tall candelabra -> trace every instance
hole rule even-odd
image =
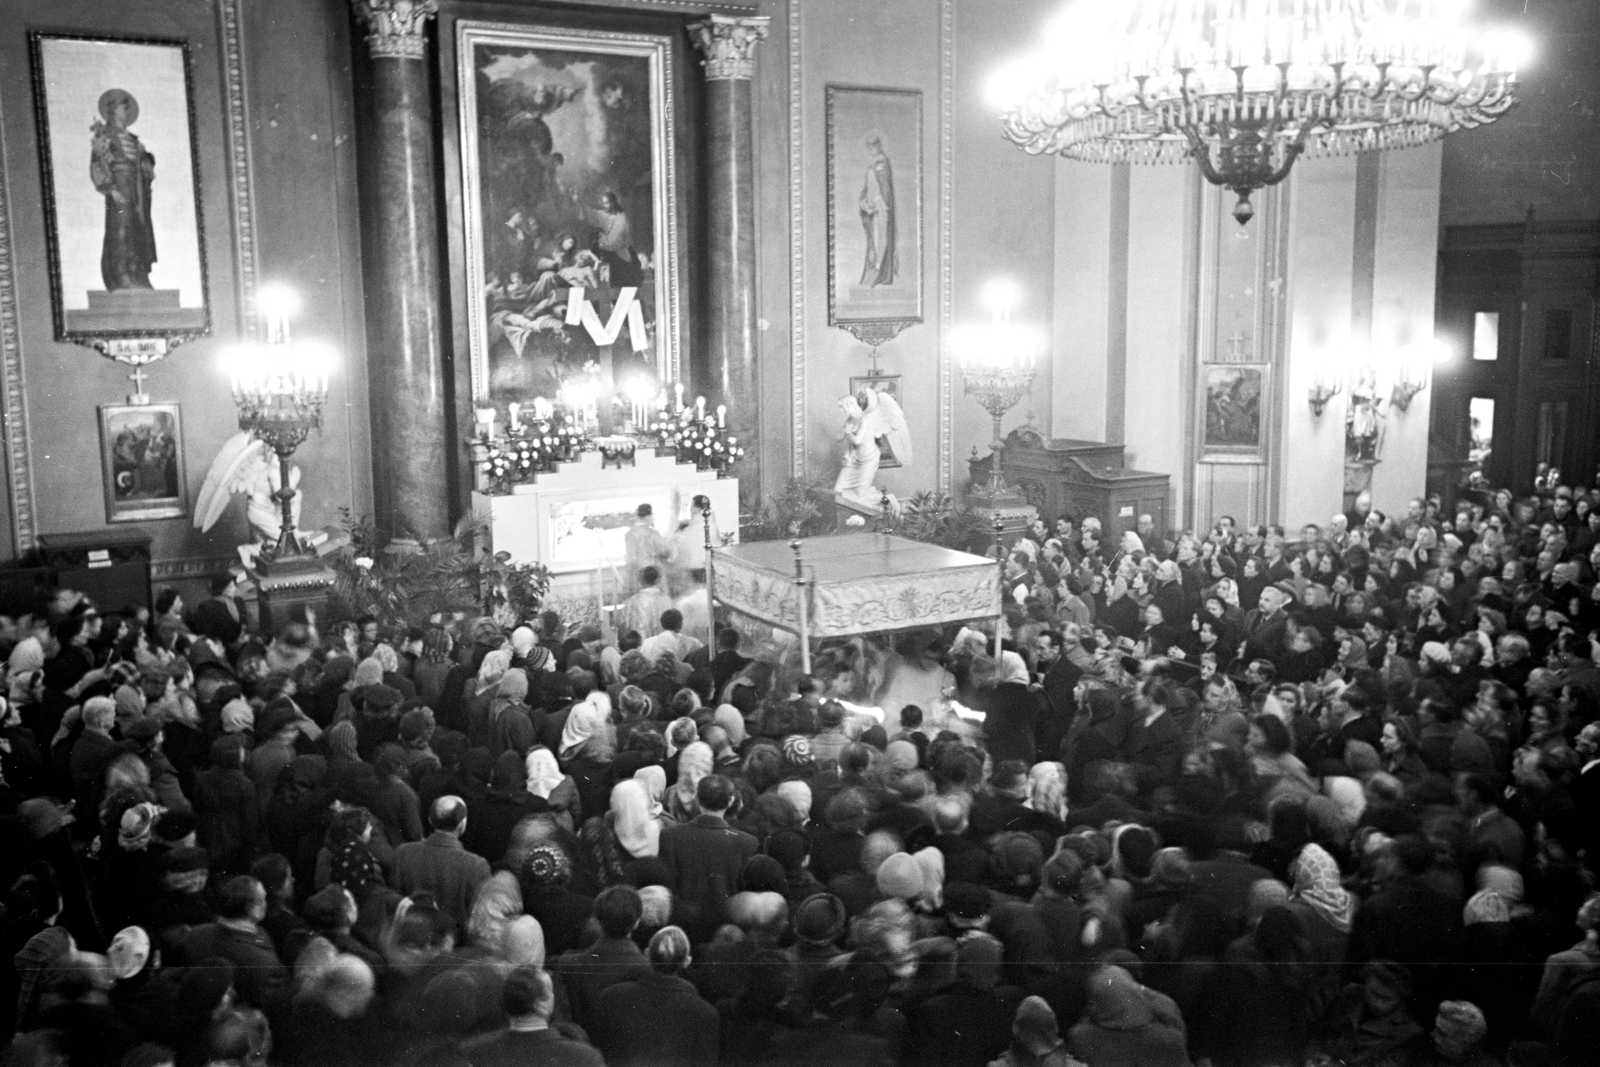
[[[290,458],[311,432],[320,428],[328,391],[329,353],[319,346],[292,343],[288,323],[293,298],[279,293],[259,302],[263,323],[263,343],[245,347],[236,353],[231,371],[233,397],[239,411],[239,427],[265,443],[279,459],[280,486],[273,494],[281,510],[281,531],[276,545],[263,548],[263,557],[274,562],[314,558],[301,543],[295,528],[292,503],[297,491],[291,484]]]
[[[1003,417],[1031,388],[1041,339],[1036,330],[1011,322],[1011,312],[1018,300],[1017,290],[1007,282],[997,281],[987,285],[982,298],[992,313],[992,322],[965,326],[954,331],[953,344],[966,395],[974,396],[992,419],[993,431],[991,465],[988,492],[991,502],[1007,492],[1002,467],[1005,444],[1002,429]]]

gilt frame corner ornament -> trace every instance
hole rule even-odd
[[[107,357],[136,366],[160,358],[176,346],[210,334],[212,328],[191,42],[181,39],[31,31],[29,44],[43,192],[46,240],[55,340],[89,347]]]
[[[593,346],[565,326],[567,295],[580,285],[606,304],[598,310],[603,318],[613,311],[608,294],[633,287],[643,305],[647,338],[642,350],[630,327],[629,345],[617,344],[616,359],[635,359],[662,384],[682,378],[683,325],[680,302],[679,178],[673,42],[664,35],[462,20],[455,22],[469,350],[473,400],[480,404],[556,396],[561,379],[596,359]],[[534,162],[545,162],[543,192],[535,196],[525,175],[508,184],[503,175],[516,160],[497,155],[507,139],[498,135],[495,93],[536,98],[534,121],[544,127]],[[603,108],[562,113],[566,103],[601,96]],[[628,251],[613,248],[622,232],[628,234]],[[582,277],[586,263],[595,277]],[[558,115],[555,130],[545,120]]]
[[[846,330],[873,349],[895,338],[906,328],[924,321],[923,276],[923,120],[922,91],[828,84],[826,138],[828,225],[828,323]]]

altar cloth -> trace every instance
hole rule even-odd
[[[994,560],[884,533],[847,533],[802,540],[800,556],[807,580],[807,631],[813,639],[906,629],[998,616],[1001,609],[1000,576]],[[800,631],[800,603],[790,542],[780,540],[747,543],[713,550],[713,578],[715,599],[731,609],[794,632]]]

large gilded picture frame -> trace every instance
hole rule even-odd
[[[150,404],[106,404],[98,406],[106,522],[111,523],[134,522],[186,517],[189,507],[180,404],[174,403]]]
[[[468,325],[473,399],[479,405],[555,397],[565,385],[596,374],[600,352],[582,325],[567,325],[568,294],[580,287],[602,321],[608,320],[621,291],[631,286],[643,310],[644,338],[625,325],[613,346],[612,371],[618,388],[644,377],[659,385],[679,379],[681,334],[678,265],[678,194],[672,41],[664,36],[461,20],[456,25]]]
[[[923,171],[922,96],[921,91],[830,84],[827,88],[827,155],[829,324],[846,330],[875,348],[924,318],[923,291],[922,178]]]
[[[161,339],[169,347],[208,334],[211,326],[189,43],[182,40],[110,37],[36,31],[29,36],[39,141],[55,338],[106,351],[113,342],[125,339]]]

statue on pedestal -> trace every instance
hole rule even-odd
[[[900,405],[889,393],[863,388],[855,394],[842,397],[839,403],[845,417],[843,437],[846,448],[842,466],[834,488],[836,494],[849,501],[876,507],[884,494],[873,483],[881,461],[880,438],[886,438],[895,456],[908,466],[912,458],[909,428]]]

